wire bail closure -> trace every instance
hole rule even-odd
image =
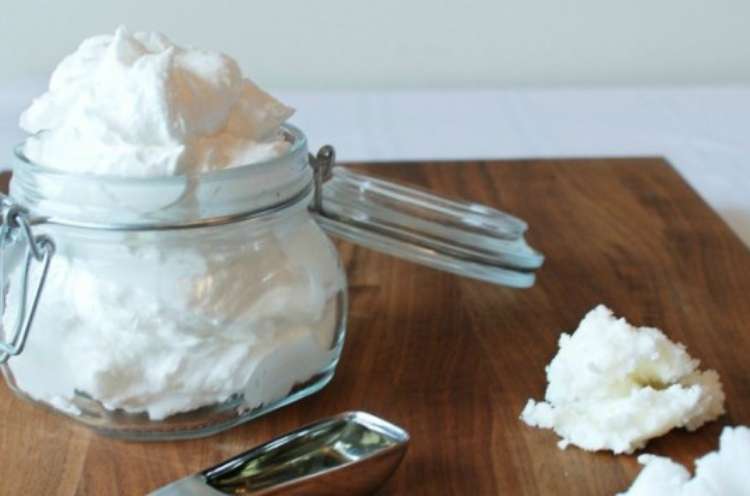
[[[323,183],[331,177],[332,170],[335,164],[335,150],[333,146],[329,145],[325,145],[318,150],[316,157],[309,153],[309,162],[314,172],[314,193],[313,202],[310,208],[313,211],[320,214],[324,214],[323,203]]]
[[[335,174],[336,154],[333,145],[325,145],[314,155],[308,153],[308,162],[313,172],[313,180],[291,197],[262,209],[186,222],[169,222],[153,224],[100,224],[82,223],[56,218],[33,217],[30,212],[4,194],[0,194],[0,278],[0,318],[5,314],[6,293],[9,282],[8,258],[11,247],[16,243],[27,243],[21,274],[21,292],[14,332],[4,328],[0,334],[0,365],[23,351],[47,277],[51,260],[55,252],[55,242],[47,235],[33,235],[32,227],[44,223],[79,228],[126,231],[189,229],[221,225],[248,220],[283,210],[308,199],[312,189],[313,198],[308,208],[322,229],[329,234],[408,260],[442,270],[494,283],[517,287],[528,287],[534,284],[534,271],[542,265],[544,257],[527,245],[523,236],[527,224],[508,214],[471,203],[447,200],[429,193],[362,176],[342,169]],[[34,264],[40,264],[36,286],[30,291],[30,275]],[[352,206],[358,212],[368,212],[365,219],[352,216]],[[331,184],[327,188],[328,199],[324,205],[324,185],[328,180]],[[482,221],[482,225],[466,221],[476,218]],[[374,215],[369,212],[373,205],[379,207]]]
[[[25,242],[27,246],[21,280],[21,297],[18,308],[15,329],[11,337],[7,329],[3,329],[4,339],[0,339],[0,364],[5,363],[12,356],[18,355],[23,351],[45,282],[48,272],[51,259],[55,251],[55,243],[48,235],[33,235],[28,216],[28,212],[5,195],[0,194],[0,210],[2,214],[2,224],[0,228],[0,275],[3,293],[0,297],[0,316],[5,315],[5,290],[9,283],[9,272],[7,268],[7,262],[8,248],[15,243]],[[33,291],[29,292],[29,281],[31,268],[34,263],[41,263],[41,270],[36,286]]]

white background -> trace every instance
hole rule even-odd
[[[750,3],[746,0],[259,0],[47,0],[1,0],[0,17],[0,82],[49,71],[63,55],[73,50],[82,39],[93,34],[113,31],[121,22],[134,30],[155,30],[165,32],[177,42],[218,49],[233,55],[260,84],[273,88],[318,89],[344,88],[493,87],[513,85],[606,84],[668,84],[750,82]]]
[[[313,146],[333,142],[343,160],[373,160],[664,155],[750,245],[750,2],[745,0],[638,0],[622,1],[592,0],[464,1],[428,0],[206,1],[24,1],[3,1],[0,17],[0,168],[7,166],[12,146],[24,139],[17,127],[18,115],[34,96],[43,92],[49,71],[87,35],[110,31],[121,22],[135,29],[161,30],[178,42],[222,50],[237,58],[248,75],[299,110],[293,120],[306,131]]]

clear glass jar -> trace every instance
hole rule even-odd
[[[192,177],[134,178],[72,174],[32,164],[17,152],[9,198],[3,198],[0,269],[4,286],[0,359],[8,385],[22,397],[40,403],[106,434],[134,439],[175,439],[210,435],[278,408],[319,390],[331,380],[344,342],[347,306],[345,277],[335,249],[323,230],[369,247],[452,272],[512,286],[529,286],[543,258],[524,243],[525,223],[487,207],[450,201],[338,169],[331,171],[333,150],[325,147],[317,158],[309,156],[303,132],[289,125],[284,132],[290,144],[287,154],[274,160]]]

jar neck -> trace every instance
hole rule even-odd
[[[185,175],[141,178],[85,174],[74,174],[32,163],[17,151],[13,166],[13,174],[10,186],[10,197],[29,211],[32,216],[56,223],[94,227],[103,226],[120,227],[199,224],[214,219],[241,219],[273,213],[306,200],[312,181],[312,171],[308,164],[308,151],[305,136],[300,130],[291,126],[284,126],[283,133],[291,145],[284,155],[262,162],[194,176]]]

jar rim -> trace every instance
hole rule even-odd
[[[71,226],[121,230],[164,229],[176,226],[195,227],[229,220],[250,218],[297,203],[307,196],[312,187],[312,171],[308,161],[307,139],[301,130],[286,123],[281,129],[291,145],[284,153],[271,159],[200,174],[183,174],[168,176],[124,176],[108,174],[76,173],[41,165],[31,161],[17,149],[10,186],[10,197],[41,222]]]
[[[301,129],[289,123],[285,123],[280,127],[284,137],[292,145],[280,155],[256,162],[224,168],[196,174],[185,173],[170,175],[129,176],[125,175],[71,172],[39,163],[32,160],[23,153],[24,142],[17,144],[13,150],[16,160],[12,167],[14,172],[19,168],[44,174],[58,176],[62,178],[78,178],[84,180],[88,179],[102,182],[127,183],[134,185],[141,184],[167,183],[175,181],[182,181],[187,177],[200,177],[202,181],[214,179],[221,180],[230,180],[235,176],[246,175],[250,169],[262,169],[274,166],[287,160],[292,156],[307,149],[307,138]]]

